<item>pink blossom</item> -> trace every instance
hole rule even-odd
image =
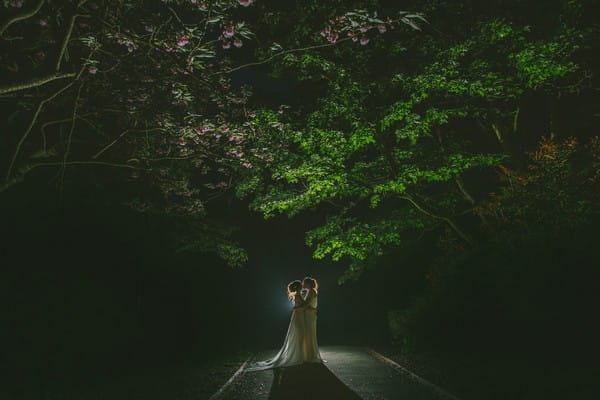
[[[248,168],[252,168],[252,164],[249,162],[244,162],[243,165],[244,167],[250,169]]]
[[[248,7],[252,2],[252,0],[238,0],[238,3],[244,7]]]
[[[242,40],[236,38],[233,42],[233,44],[234,46],[240,48],[238,47],[242,47],[243,43]]]
[[[222,48],[225,49],[229,49],[231,47],[231,43],[229,42],[223,42],[222,44]]]
[[[91,66],[88,68],[88,72],[91,74],[96,74],[97,72],[97,68],[95,66]]]
[[[354,42],[358,41],[358,37],[356,36],[352,36],[352,38],[351,38],[353,42]]]
[[[193,128],[195,132],[199,135],[203,135],[205,133],[210,130],[210,128],[204,127],[200,128]]]
[[[381,24],[377,25],[377,27],[378,31],[382,34],[386,32],[387,29],[385,25],[384,24]]]
[[[369,38],[365,37],[361,37],[360,42],[361,45],[365,45],[369,43]]]
[[[231,25],[231,27],[227,27],[223,32],[223,35],[225,38],[229,38],[234,36],[234,29]]]
[[[365,32],[369,29],[368,28],[363,26],[364,27],[360,27],[359,31],[363,33]]]
[[[180,47],[184,46],[188,43],[189,43],[188,39],[184,36],[182,36],[178,39],[177,43]]]

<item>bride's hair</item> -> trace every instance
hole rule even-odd
[[[290,282],[287,287],[287,293],[290,300],[293,300],[296,293],[302,289],[302,282],[298,280],[297,280]]]
[[[306,277],[303,279],[303,283],[310,289],[316,290],[314,291],[317,292],[318,292],[318,288],[319,286],[317,280],[311,277]]]

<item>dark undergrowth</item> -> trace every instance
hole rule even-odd
[[[19,400],[76,400],[114,400],[147,399],[196,400],[208,398],[220,388],[235,372],[248,357],[248,353],[239,352],[192,360],[185,363],[158,365],[120,372],[117,366],[113,372],[109,371],[87,376],[81,376],[75,373],[56,373],[51,377],[29,381],[22,381],[17,385],[3,386],[0,390],[0,398]]]
[[[390,346],[383,346],[374,347],[378,351],[417,374],[463,400],[525,400],[576,399],[581,400],[596,399],[600,390],[600,383],[597,378],[600,373],[600,366],[546,359],[527,359],[516,357],[492,357],[479,354],[455,353],[416,353]],[[547,350],[552,353],[552,349]]]

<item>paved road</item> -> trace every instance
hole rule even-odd
[[[316,364],[308,364],[284,369],[243,373],[223,394],[219,400],[277,400],[281,399],[292,400],[298,399],[307,400],[415,400],[437,400],[441,398],[429,388],[418,383],[378,360],[360,347],[342,346],[320,347],[322,357],[328,362],[324,365]],[[257,355],[256,360],[271,358],[275,351]]]

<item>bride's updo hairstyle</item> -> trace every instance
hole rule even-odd
[[[306,277],[303,279],[303,283],[305,287],[315,290],[315,292],[318,292],[318,288],[319,286],[317,280],[311,277]]]
[[[296,293],[302,289],[302,282],[298,280],[297,280],[290,282],[287,287],[287,293],[290,300],[293,300]]]

